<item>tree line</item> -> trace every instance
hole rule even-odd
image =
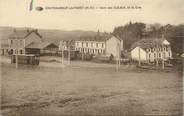
[[[158,23],[152,24],[148,24],[150,25],[140,22],[134,22],[136,23],[129,22],[129,23],[122,26],[115,27],[112,33],[114,35],[118,37],[119,37],[124,40],[124,49],[126,50],[130,50],[132,44],[135,42],[139,41],[139,40],[144,38],[151,39],[161,38],[163,37],[168,40],[171,44],[171,48],[173,53],[173,55],[178,55],[183,53],[184,51],[183,47],[184,43],[183,38],[184,40],[184,24],[174,25],[169,24],[165,25],[162,25]]]

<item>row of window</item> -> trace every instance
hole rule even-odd
[[[23,45],[23,40],[10,40],[11,45],[15,44],[18,45]]]
[[[164,52],[162,56],[161,53],[158,53],[158,58],[163,58],[161,57],[165,58],[166,56],[166,54]],[[168,54],[169,58],[171,55],[169,51]],[[154,53],[154,58],[156,58],[156,53]],[[151,54],[149,54],[149,60],[151,58]]]
[[[11,49],[11,53],[16,54],[23,54],[23,50],[13,49],[15,50]]]
[[[101,49],[96,49],[82,48],[76,48],[76,50],[77,50],[84,53],[95,54],[105,54],[105,50]]]
[[[166,47],[162,48],[153,48],[147,49],[148,52],[161,51],[168,51],[169,49],[169,47]]]
[[[77,41],[76,46],[80,46],[78,45],[81,43],[81,46],[84,47],[84,46],[88,47],[96,47],[96,48],[100,47],[100,44],[101,44],[101,48],[104,48],[104,43],[98,43],[94,44],[96,43],[90,42],[78,42]],[[95,46],[95,45],[96,45],[97,46]]]

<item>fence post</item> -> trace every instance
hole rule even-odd
[[[70,48],[68,48],[68,65],[70,65]]]
[[[18,54],[16,54],[16,68],[18,68]]]
[[[162,69],[164,69],[165,68],[164,59],[162,59]]]
[[[140,53],[140,46],[139,49],[139,54],[138,52],[139,56],[139,66],[141,65],[141,61],[140,60],[141,60],[140,56],[141,58]]]

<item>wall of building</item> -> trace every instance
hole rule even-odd
[[[9,52],[9,48],[0,48],[0,55],[6,55],[4,56],[9,55],[8,52]]]
[[[115,58],[116,56],[116,58],[120,56],[120,54],[123,49],[123,42],[116,38],[116,37],[112,37],[106,41],[106,55],[111,55],[112,54]]]
[[[139,57],[140,57],[141,62],[142,61],[146,61],[147,60],[147,56],[146,51],[139,47],[134,48],[131,52],[131,58],[134,60],[139,61]],[[139,54],[139,52],[140,52],[140,53]],[[139,56],[139,55],[140,55],[141,56]]]
[[[105,42],[99,41],[101,42],[97,41],[76,41],[75,44],[75,50],[77,50],[83,53],[96,54],[105,54],[105,49],[106,45],[105,47]]]
[[[11,48],[15,49],[19,49],[24,48],[24,39],[9,39],[9,45],[11,50]]]
[[[41,38],[37,35],[35,33],[31,33],[28,37],[24,38],[16,38],[18,39],[12,38],[14,39],[9,38],[9,41],[8,44],[9,42],[10,52],[11,50],[13,54],[25,54],[25,47],[31,43],[34,42],[40,42],[41,40]]]
[[[157,59],[160,60],[164,59],[165,60],[172,58],[172,54],[170,46],[165,47],[167,46],[163,47],[157,48],[151,48],[144,50],[141,48],[140,49],[140,53],[141,57],[140,60],[145,61],[153,62],[157,60]],[[139,47],[134,48],[131,52],[131,56],[133,60],[139,60]]]
[[[156,60],[156,59],[160,60],[165,59],[166,60],[172,58],[172,54],[170,46],[164,46],[157,48],[153,48],[147,49],[147,60],[151,61],[152,62]]]
[[[25,46],[24,48],[25,44],[24,39],[9,39],[9,43],[8,41],[9,45],[9,50],[14,54],[25,54]]]

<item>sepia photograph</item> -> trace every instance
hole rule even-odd
[[[171,1],[165,0],[85,0],[1,0],[0,3],[0,116],[183,116],[183,90],[184,38],[184,0],[175,0]]]

